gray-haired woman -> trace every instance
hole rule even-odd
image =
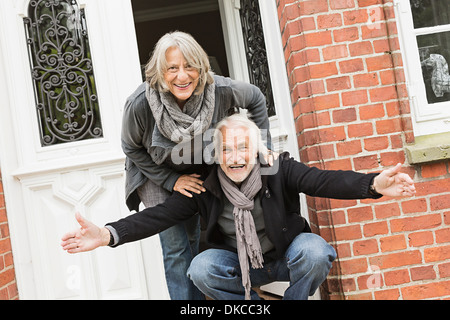
[[[151,58],[146,67],[146,80],[127,100],[124,111],[122,129],[122,147],[126,157],[126,201],[129,209],[138,211],[138,204],[142,201],[146,207],[152,207],[164,201],[173,191],[177,191],[191,198],[191,192],[200,193],[205,191],[199,176],[202,164],[191,161],[181,162],[171,156],[173,150],[179,143],[188,141],[212,128],[236,107],[247,109],[250,113],[252,119],[264,132],[268,132],[269,124],[266,108],[265,97],[257,87],[246,83],[215,75],[211,71],[207,54],[191,35],[177,31],[163,36],[156,45]],[[201,299],[204,298],[185,274],[192,259],[198,252],[200,229],[198,216],[160,233],[167,283],[171,300]],[[197,148],[193,147],[189,159],[202,159],[203,147]],[[266,141],[270,147],[270,134]]]

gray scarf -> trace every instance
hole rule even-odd
[[[147,82],[146,89],[146,97],[148,101],[159,130],[165,137],[176,143],[180,143],[184,140],[191,140],[194,135],[201,134],[205,132],[210,127],[213,115],[215,104],[215,84],[206,85],[204,91],[198,95],[193,94],[187,101],[182,110],[180,109],[173,96],[170,92],[160,92],[151,88]]]
[[[235,223],[237,247],[238,256],[242,275],[242,284],[245,289],[245,299],[250,301],[250,295],[251,285],[249,269],[249,259],[253,269],[258,269],[263,267],[263,259],[261,246],[257,234],[253,218],[251,211],[254,207],[254,197],[262,187],[261,175],[259,162],[257,162],[249,175],[241,185],[240,188],[226,176],[220,167],[218,169],[218,177],[223,191],[225,195],[234,207],[233,211],[233,215]]]

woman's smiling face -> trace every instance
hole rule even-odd
[[[164,75],[165,82],[170,91],[173,95],[178,105],[182,108],[186,102],[193,94],[199,82],[199,73],[197,69],[189,65],[179,48],[175,47],[171,47],[166,52],[167,69]]]

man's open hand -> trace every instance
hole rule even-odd
[[[71,232],[65,234],[62,238],[61,247],[69,253],[76,253],[88,251],[96,249],[100,246],[104,246],[108,245],[110,238],[110,232],[105,228],[101,228],[97,226],[88,220],[82,217],[80,213],[77,212],[75,216],[81,228],[75,230]]]
[[[411,179],[409,175],[400,172],[402,163],[398,163],[395,167],[388,169],[382,171],[379,175],[375,177],[373,184],[375,191],[385,196],[398,197],[406,197],[415,195],[416,191],[413,180]]]

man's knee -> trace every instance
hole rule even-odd
[[[290,255],[288,258],[292,264],[300,261],[300,262],[308,264],[315,268],[319,268],[322,267],[326,269],[331,269],[331,263],[335,260],[336,256],[336,252],[332,246],[327,243],[324,239],[317,235],[312,233],[302,233],[294,240],[290,248]]]
[[[227,278],[236,276],[236,270],[232,264],[236,262],[230,261],[227,256],[228,252],[224,250],[209,249],[195,256],[187,272],[188,277],[197,285],[201,283],[208,283],[208,281],[214,281],[215,278]]]
[[[206,270],[207,266],[208,266],[210,261],[208,257],[204,254],[206,251],[202,253],[201,253],[194,257],[187,271],[187,275],[194,283],[195,284],[199,282],[203,282],[204,279],[208,272]]]
[[[311,241],[311,245],[307,247],[307,252],[308,258],[317,263],[322,264],[326,264],[330,263],[334,261],[336,257],[336,253],[335,249],[322,238],[320,236],[314,235],[315,237],[314,241]]]

